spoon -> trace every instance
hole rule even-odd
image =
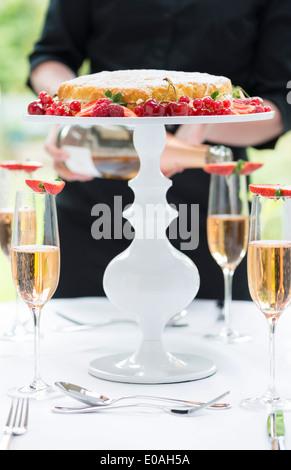
[[[151,396],[143,395],[127,396],[111,399],[102,395],[99,395],[95,392],[73,384],[65,382],[57,382],[54,384],[66,394],[72,397],[85,404],[97,407],[106,407],[114,404],[121,400],[130,399],[146,399],[169,402],[178,404],[182,405],[186,405],[194,407],[204,406],[206,404],[202,402],[190,401],[170,398]],[[226,403],[214,403],[209,407],[212,409],[223,409],[230,408],[231,405]]]
[[[171,409],[160,405],[144,403],[144,404],[140,403],[132,405],[120,405],[96,406],[92,406],[80,408],[76,408],[60,407],[58,406],[53,408],[52,411],[56,413],[72,414],[81,413],[89,413],[96,412],[113,409],[127,408],[140,407],[154,407],[173,414],[177,414],[192,415],[202,410],[203,409],[208,408],[215,404],[219,400],[223,398],[231,392],[228,391],[223,394],[217,397],[206,403],[201,404],[200,406],[188,408],[188,409],[183,408],[175,409]]]

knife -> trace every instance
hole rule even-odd
[[[279,409],[278,411],[270,413],[268,417],[268,424],[267,422],[268,434],[269,436],[272,440],[272,450],[285,450],[284,447],[285,428],[283,412]]]

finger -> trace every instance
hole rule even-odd
[[[57,146],[57,141],[58,137],[61,127],[60,125],[54,125],[50,130],[46,139],[45,144],[45,149],[55,160],[60,161],[64,161],[68,159],[69,158],[69,154],[65,151]]]
[[[178,173],[182,173],[184,170],[184,168],[178,165],[176,165],[170,168],[168,167],[161,167],[161,170],[165,177],[170,178],[176,174]]]
[[[54,166],[55,169],[59,176],[63,179],[69,182],[73,182],[77,181],[84,182],[93,181],[94,177],[87,175],[82,175],[75,173],[71,172],[66,166],[65,164],[60,162],[56,162]]]

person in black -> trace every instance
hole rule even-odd
[[[30,56],[31,69],[29,83],[36,93],[46,89],[52,94],[56,93],[60,83],[76,76],[84,60],[89,59],[91,73],[107,70],[132,69],[156,69],[206,72],[229,77],[234,85],[240,85],[251,96],[261,96],[276,112],[275,120],[259,123],[211,126],[179,126],[175,135],[196,144],[206,143],[227,145],[232,147],[235,160],[246,157],[246,146],[273,148],[278,137],[291,128],[291,109],[286,100],[286,86],[291,77],[291,0],[245,0],[234,4],[233,0],[143,0],[51,0],[49,6],[42,34]],[[91,207],[100,201],[112,207],[114,195],[122,195],[124,207],[132,202],[133,194],[125,181],[98,179],[84,182],[78,175],[64,173],[63,160],[65,156],[51,141],[47,147],[54,158],[59,175],[70,181],[57,200],[61,240],[62,269],[60,282],[56,297],[104,296],[102,284],[104,270],[111,259],[124,250],[130,242],[123,240],[94,240],[91,235]],[[223,299],[223,279],[221,271],[209,252],[206,235],[206,221],[208,198],[209,176],[201,170],[186,170],[173,176],[173,185],[168,194],[168,201],[177,205],[198,203],[200,208],[200,241],[198,249],[185,253],[192,258],[199,270],[201,282],[198,298]],[[246,264],[245,259],[237,269],[234,280],[233,297],[237,299],[249,299],[246,275]],[[173,244],[179,248],[181,240],[177,239]]]

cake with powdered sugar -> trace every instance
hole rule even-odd
[[[93,74],[81,76],[72,80],[67,81],[61,84],[58,91],[58,99],[64,103],[69,103],[74,100],[78,100],[82,105],[104,97],[104,93],[109,90],[114,94],[121,93],[123,101],[129,108],[134,109],[135,106],[150,99],[154,99],[159,102],[163,99],[166,93],[166,101],[172,101],[176,99],[175,92],[178,98],[185,95],[191,99],[202,98],[209,96],[216,91],[232,95],[232,84],[229,78],[221,76],[216,76],[205,73],[158,70],[152,70],[139,69],[133,70],[105,71]],[[168,89],[169,80],[175,86]]]

